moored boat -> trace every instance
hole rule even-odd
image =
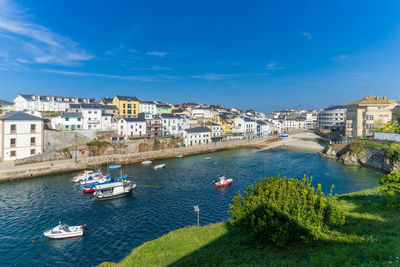
[[[288,137],[288,133],[283,133],[279,135],[279,137],[284,138]]]
[[[76,183],[80,182],[81,180],[86,179],[88,178],[94,174],[94,171],[90,170],[86,170],[83,172],[78,174],[74,177],[73,177],[72,181]]]
[[[116,181],[121,181],[123,178],[120,177],[113,179],[111,175],[106,175],[101,179],[96,182],[98,183],[88,184],[81,185],[82,190],[87,193],[95,192],[95,189],[96,185],[105,184],[110,183]]]
[[[148,160],[146,161],[141,162],[142,165],[148,165],[152,163],[153,162]]]
[[[206,157],[205,160],[210,160],[211,158],[210,157]]]
[[[184,155],[180,155],[176,156],[176,158],[182,158],[183,156]]]
[[[136,187],[136,184],[131,185],[130,181],[126,180],[105,184],[97,185],[95,188],[95,196],[96,200],[104,200],[117,198],[125,196],[130,193],[131,193],[132,189]]]
[[[43,233],[46,237],[54,239],[59,239],[76,237],[83,236],[84,230],[85,230],[85,226],[81,225],[82,226],[69,226],[66,224],[62,224],[60,221],[57,226],[50,230],[46,231]]]
[[[222,176],[224,177],[220,177],[220,181],[215,183],[216,187],[222,187],[230,185],[233,181],[233,179],[226,179],[226,177]]]
[[[160,165],[156,165],[152,168],[156,169],[160,169],[165,167],[167,165],[165,164],[158,164]]]
[[[90,176],[87,178],[81,180],[80,183],[82,185],[93,184],[97,183],[104,178],[104,177],[101,172],[98,172],[94,173]]]

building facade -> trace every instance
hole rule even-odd
[[[156,114],[156,104],[154,102],[150,101],[139,101],[139,112],[141,113],[145,113]]]
[[[318,117],[318,127],[320,131],[329,130],[343,130],[343,132],[345,128],[345,124],[346,108],[343,106],[331,106],[319,112]]]
[[[147,136],[146,129],[146,121],[145,119],[137,118],[121,118],[118,122],[118,133],[125,138],[142,138]]]
[[[57,117],[51,119],[51,123],[52,129],[66,131],[72,131],[79,130],[83,129],[83,117],[82,113],[78,112],[66,112]]]
[[[56,96],[48,95],[50,96],[32,95],[18,94],[16,98],[14,98],[15,110],[20,111],[27,110],[40,111],[63,112],[68,110],[70,104],[88,103],[95,103],[95,99],[89,98],[68,97]]]
[[[118,108],[120,117],[125,117],[130,118],[137,117],[139,110],[140,106],[139,101],[136,97],[124,96],[122,96],[116,95],[113,100],[113,105],[117,107]]]
[[[42,119],[22,112],[16,112],[14,113],[10,113],[0,118],[0,152],[1,162],[15,160],[37,155],[43,153],[44,149],[44,125]]]
[[[383,126],[392,120],[392,111],[397,104],[395,100],[389,100],[385,97],[381,98],[376,96],[367,96],[362,99],[346,105],[345,106],[347,109],[346,115],[345,130],[347,137],[364,137],[373,135],[373,131]]]
[[[163,114],[159,115],[161,119],[163,127],[163,136],[174,136],[176,137],[182,135],[184,130],[190,128],[190,119],[187,117],[183,115],[179,115],[164,113],[166,114]]]
[[[211,143],[211,130],[207,127],[202,126],[200,127],[191,128],[184,130],[183,138],[184,136],[184,142],[185,146],[194,146],[203,144],[207,144]]]

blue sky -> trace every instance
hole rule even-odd
[[[266,112],[282,108],[323,108],[332,104],[344,104],[368,95],[384,95],[400,101],[400,1],[275,1],[149,1],[0,0],[0,98],[10,100],[19,92],[28,93],[95,97],[121,95],[133,95],[146,100],[159,100],[173,103],[190,102],[222,104],[229,107],[250,108]]]

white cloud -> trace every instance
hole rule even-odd
[[[308,39],[312,39],[312,35],[308,32],[301,32],[302,36]]]
[[[276,62],[271,62],[267,64],[266,67],[267,70],[278,70],[285,69],[281,66],[278,66],[278,63]]]
[[[37,63],[63,65],[73,65],[94,57],[83,49],[79,48],[77,43],[66,37],[53,32],[49,29],[43,26],[30,21],[27,12],[20,8],[11,0],[0,0],[0,49],[8,51],[9,60],[21,63]]]
[[[344,54],[342,55],[336,56],[331,59],[333,60],[341,60],[349,58],[349,55],[348,54]]]
[[[110,74],[96,73],[80,72],[66,71],[60,70],[44,69],[41,71],[45,72],[64,75],[72,76],[93,77],[109,78],[113,79],[128,80],[134,80],[144,82],[161,82],[167,80],[175,79],[179,78],[174,76],[160,75],[116,75]]]
[[[148,54],[147,55],[157,56],[159,57],[163,57],[167,55],[169,53],[165,52],[150,51],[146,53]]]
[[[208,80],[222,80],[226,79],[243,77],[258,76],[263,76],[270,75],[267,73],[245,73],[225,74],[216,74],[211,73],[207,74],[202,74],[190,75],[187,77],[192,78]]]

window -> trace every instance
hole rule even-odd
[[[36,131],[36,125],[35,124],[31,124],[31,133],[35,133]]]
[[[11,138],[10,141],[10,147],[16,147],[16,139],[15,138]]]
[[[132,104],[127,104],[128,109],[129,108],[132,108]]]
[[[64,126],[66,127],[67,130],[69,127],[69,125]]]
[[[128,114],[132,114],[132,110],[128,110]]]
[[[123,108],[126,108],[126,104],[123,104]]]
[[[36,138],[35,137],[31,137],[30,139],[30,143],[31,145],[35,145],[36,143]]]
[[[88,114],[91,114],[93,112],[89,111],[88,110]]]
[[[133,129],[133,125],[131,125],[131,129]]]
[[[65,121],[69,121],[69,118],[65,118]]]
[[[374,116],[372,115],[365,115],[364,118],[364,120],[373,120],[374,118]]]
[[[366,124],[365,127],[367,129],[374,129],[374,125],[372,124]]]
[[[30,152],[31,156],[32,155],[36,154],[36,150],[35,149],[31,149]]]
[[[77,128],[80,128],[80,125],[78,125]]]
[[[10,151],[10,156],[12,157],[16,157],[16,151]]]
[[[81,118],[77,118],[77,121],[81,121]]]
[[[97,114],[97,111],[94,111],[94,114]]]
[[[16,133],[16,125],[14,124],[13,123],[10,127],[10,132],[11,134]]]

